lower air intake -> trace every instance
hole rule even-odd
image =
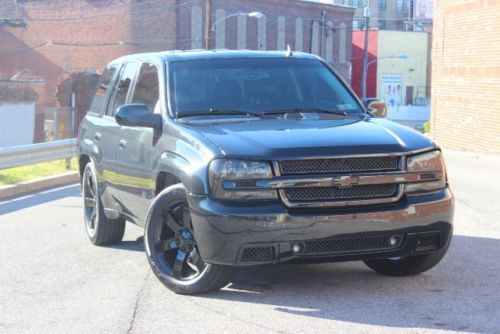
[[[404,235],[400,234],[401,235],[391,235],[373,236],[359,237],[339,238],[323,240],[316,240],[303,242],[302,250],[299,253],[299,255],[330,255],[345,254],[369,252],[385,251],[399,248],[402,246],[404,239]]]
[[[243,250],[241,257],[241,261],[273,261],[274,259],[274,247],[268,246],[263,246],[261,247],[248,247]]]

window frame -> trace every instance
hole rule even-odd
[[[103,72],[102,70],[101,77],[105,71],[114,67],[118,68],[113,74],[109,83],[109,86],[104,97],[104,100],[99,111],[94,111],[90,110],[95,98],[95,95],[99,89],[99,86],[98,86],[90,105],[87,113],[102,117],[106,112],[110,98],[114,89],[115,82],[121,70],[122,64],[115,62],[111,62],[105,66]],[[101,84],[100,83],[100,77],[97,85]]]
[[[154,66],[156,69],[157,74],[158,92],[158,100],[160,103],[160,115],[163,114],[161,104],[161,80],[160,69],[157,63],[156,63],[152,61],[145,60],[143,61],[136,61],[139,65],[132,82],[126,99],[127,103],[131,103],[132,100],[136,90],[137,83],[139,79],[141,71],[141,69],[144,64],[148,64]],[[154,114],[154,107],[152,111],[151,109],[149,113]]]
[[[174,108],[172,100],[174,95],[173,89],[172,80],[173,71],[171,67],[174,63],[187,62],[193,62],[207,60],[205,59],[188,59],[190,60],[185,60],[165,61],[166,71],[166,99],[167,109],[166,114],[174,120],[177,120],[178,118],[175,113],[177,112]],[[339,73],[330,65],[321,59],[301,58],[307,60],[317,60],[338,80],[340,84],[354,100],[359,108],[360,113],[365,114],[369,114],[368,111],[363,102],[356,94],[347,82]],[[227,58],[230,59],[247,59],[247,57],[235,57],[233,58]]]
[[[118,83],[120,82],[122,74],[125,69],[127,65],[141,63],[137,61],[124,61],[121,65],[120,69],[113,85],[113,90],[112,92],[113,96],[109,98],[104,115],[111,118],[115,119],[115,110],[110,109],[110,106],[114,105],[114,101],[115,101]],[[138,66],[133,76],[125,98],[125,102],[124,105],[130,103],[131,93],[135,88],[135,83],[140,66]]]

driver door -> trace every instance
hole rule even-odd
[[[155,195],[155,177],[153,173],[155,143],[153,129],[144,127],[121,126],[119,133],[119,145],[116,157],[118,168],[126,183],[120,186],[120,198],[123,207],[123,211],[130,219],[139,224],[142,225],[145,220],[151,202]],[[151,113],[155,112],[160,114],[159,99],[159,83],[158,68],[152,63],[145,62],[140,65],[139,72],[131,90],[128,103],[139,103],[147,105]]]

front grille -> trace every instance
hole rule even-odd
[[[367,172],[390,171],[398,170],[399,161],[399,157],[382,156],[384,157],[368,157],[346,158],[315,159],[293,160],[288,160],[279,162],[279,168],[282,175],[313,174],[317,174],[347,172]]]
[[[296,188],[289,188],[284,190],[284,194],[289,201],[312,201],[329,200],[333,201],[340,200],[350,200],[363,199],[378,198],[391,197],[396,195],[399,186],[395,184],[378,184],[376,185],[360,185],[347,188],[335,187],[318,187]]]
[[[351,253],[370,252],[384,251],[396,249],[401,247],[404,241],[404,235],[400,234],[398,235],[392,235],[370,236],[360,237],[338,238],[332,239],[307,241],[302,243],[303,246],[298,255],[331,255]],[[391,244],[389,241],[391,237],[398,242]]]
[[[273,261],[274,259],[274,248],[271,246],[264,246],[262,247],[249,247],[244,249],[241,256],[241,261]]]

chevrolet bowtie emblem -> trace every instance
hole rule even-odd
[[[359,177],[347,175],[343,175],[332,179],[332,186],[337,186],[343,188],[347,188],[357,184],[359,181]]]

